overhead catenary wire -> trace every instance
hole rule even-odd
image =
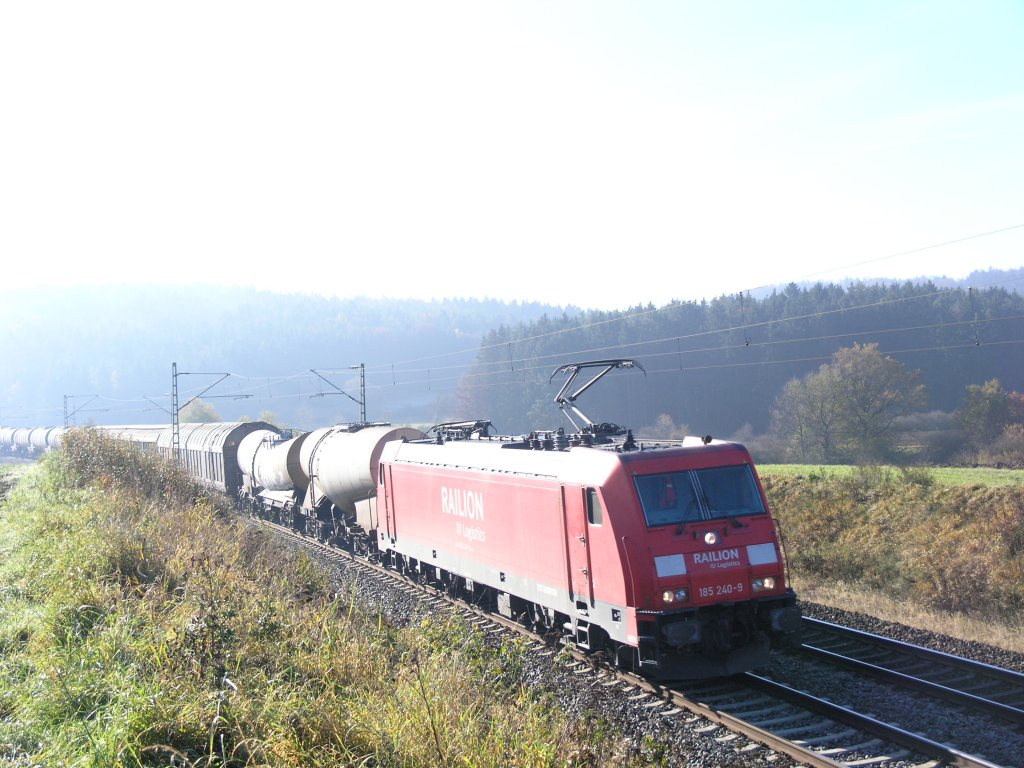
[[[969,235],[950,240],[919,247],[858,262],[853,263],[814,272],[795,279],[801,282],[820,276],[844,270],[848,270],[904,256],[911,255],[1004,233],[1019,229],[1024,228],[1024,222],[996,229]],[[747,289],[748,291],[772,288],[770,284]]]
[[[683,335],[656,339],[640,340],[630,344],[657,344],[673,338],[688,339],[742,330],[745,334],[748,329],[775,326],[785,323],[820,318],[825,316],[852,312],[941,296],[964,291],[959,287],[951,287],[913,296],[899,297],[866,304],[834,309],[794,316],[697,332]],[[478,352],[483,352],[500,347],[534,341],[578,332],[615,322],[638,318],[679,308],[681,304],[671,304],[656,309],[634,314],[625,314],[615,318],[577,325],[545,333],[478,347]],[[615,348],[606,346],[568,351],[565,355],[583,355]],[[416,362],[464,353],[460,352],[415,359],[407,362]],[[463,369],[464,365],[450,365],[440,369]],[[405,369],[404,373],[413,373],[426,369],[418,368]],[[1018,282],[1024,278],[1015,278],[1004,282]],[[432,366],[433,370],[439,370],[438,366]]]

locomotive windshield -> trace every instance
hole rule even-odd
[[[765,513],[764,507],[749,465],[741,465],[635,476],[635,481],[648,527],[678,524],[695,521]]]

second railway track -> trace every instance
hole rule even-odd
[[[1001,718],[1020,727],[1024,727],[1024,674],[907,643],[804,616],[803,642],[800,651],[810,656],[932,696],[963,707]]]

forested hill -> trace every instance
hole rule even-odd
[[[592,421],[620,423],[640,431],[657,424],[659,432],[686,424],[691,434],[731,435],[742,429],[760,433],[768,428],[773,403],[787,381],[820,368],[839,348],[871,343],[912,370],[918,370],[927,391],[928,408],[952,412],[961,404],[966,386],[998,377],[1008,389],[1024,390],[1024,297],[1005,288],[967,289],[908,282],[903,284],[789,286],[760,299],[736,295],[703,302],[679,302],[663,307],[637,307],[622,313],[591,312],[574,317],[545,317],[526,324],[501,327],[486,336],[477,361],[460,386],[460,412],[488,416],[501,431],[521,431],[563,424],[552,401],[564,376],[548,381],[559,363],[588,359],[633,358],[647,371],[618,370],[580,397],[576,404]]]
[[[450,300],[438,301],[339,299],[208,286],[174,287],[106,286],[38,292],[3,292],[0,300],[0,423],[27,426],[62,424],[64,395],[71,395],[71,409],[82,407],[72,423],[156,423],[169,421],[172,362],[189,374],[229,372],[233,375],[203,396],[223,419],[254,418],[269,410],[282,425],[309,428],[359,419],[359,407],[337,389],[359,396],[359,375],[349,365],[366,363],[368,419],[411,422],[448,418],[458,376],[475,357],[481,337],[498,325],[529,322],[545,314],[564,310],[536,303],[511,304],[490,300]],[[180,376],[181,403],[218,380],[216,375]],[[310,372],[312,368],[324,373],[325,381]]]
[[[927,408],[951,412],[961,405],[966,386],[998,378],[1007,390],[1024,391],[1024,296],[1004,288],[962,288],[921,282],[896,284],[787,286],[759,299],[740,295],[611,313],[485,300],[409,301],[329,298],[211,287],[113,287],[0,295],[0,424],[18,426],[62,424],[64,403],[73,410],[72,423],[156,423],[169,421],[172,362],[178,363],[181,404],[215,384],[203,397],[223,419],[259,418],[269,413],[283,426],[308,428],[357,419],[359,380],[351,365],[364,363],[368,419],[418,424],[486,417],[505,433],[566,425],[552,400],[564,378],[549,380],[554,369],[563,362],[621,357],[636,359],[647,371],[616,371],[580,397],[577,405],[593,420],[620,423],[641,433],[681,431],[729,437],[748,424],[747,435],[768,429],[773,404],[787,381],[818,369],[840,348],[870,343],[919,374],[927,390]],[[233,374],[218,384],[219,373]]]

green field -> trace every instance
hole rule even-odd
[[[840,478],[854,477],[860,474],[869,474],[876,477],[887,477],[894,481],[906,478],[920,484],[922,479],[930,480],[932,484],[942,486],[974,486],[997,487],[1024,485],[1024,470],[1009,469],[955,467],[902,468],[893,466],[867,467],[852,465],[769,464],[768,464],[760,464],[757,470],[762,476]]]

